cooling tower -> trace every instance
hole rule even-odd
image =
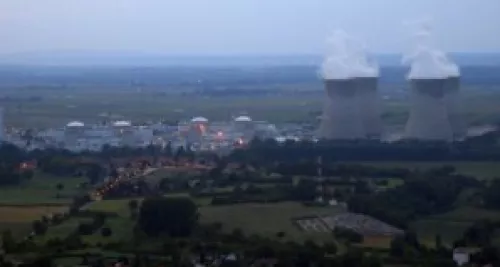
[[[459,106],[460,108],[460,93],[459,95],[460,87],[460,77],[451,77],[446,79],[445,86],[445,99],[448,112],[449,119],[453,134],[454,139],[459,139],[463,138],[466,134],[466,127],[464,122],[459,113],[460,113]]]
[[[446,79],[410,79],[411,87],[411,102],[410,115],[405,129],[407,138],[425,140],[440,140],[449,141],[453,139],[453,134],[447,110],[446,99]]]
[[[362,119],[359,112],[356,89],[356,83],[354,79],[346,79],[330,80],[324,80],[327,97],[323,112],[322,120],[319,131],[320,138],[331,139],[359,139],[367,137],[364,132]]]
[[[379,101],[377,90],[378,84],[378,77],[360,77],[355,79],[356,83],[356,90],[358,101],[358,105],[366,137],[376,139],[380,138],[382,130],[382,122],[381,124]]]

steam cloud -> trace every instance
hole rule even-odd
[[[460,76],[460,71],[458,66],[448,58],[446,54],[433,45],[432,40],[431,28],[428,21],[422,21],[417,23],[419,25],[418,29],[413,36],[416,44],[414,48],[410,52],[403,56],[402,64],[410,64],[410,71],[408,75],[408,79],[443,79]]]
[[[367,56],[365,47],[361,41],[357,40],[350,36],[342,30],[337,30],[327,39],[327,52],[322,65],[321,70],[322,77],[325,79],[347,79],[359,77],[377,77],[379,74],[379,69],[377,65],[369,61]]]

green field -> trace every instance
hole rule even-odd
[[[424,170],[432,168],[439,167],[445,165],[450,165],[455,167],[457,172],[461,174],[468,175],[476,177],[480,179],[488,179],[498,177],[500,177],[500,164],[497,162],[461,162],[457,161],[451,162],[415,162],[395,161],[387,162],[357,162],[361,164],[368,165],[380,168],[404,168]]]
[[[238,228],[242,229],[247,235],[256,234],[268,237],[275,237],[276,233],[282,231],[286,233],[286,238],[292,240],[303,241],[307,239],[316,239],[332,238],[328,234],[322,233],[313,233],[301,231],[298,227],[293,224],[293,219],[300,217],[304,217],[335,214],[343,211],[343,209],[336,207],[308,207],[298,203],[288,202],[265,204],[244,204],[224,206],[208,206],[200,209],[201,219],[201,223],[208,223],[219,222],[223,223],[223,229],[229,231]]]
[[[135,121],[158,120],[163,119],[171,121],[186,119],[196,116],[202,115],[212,120],[229,120],[233,114],[247,113],[256,120],[265,120],[276,123],[289,121],[304,122],[314,122],[322,110],[324,99],[324,92],[315,84],[299,84],[286,86],[272,85],[262,85],[266,88],[277,88],[274,94],[251,96],[234,96],[212,97],[196,94],[182,94],[173,90],[168,93],[145,91],[138,92],[129,88],[113,92],[106,90],[101,91],[96,88],[88,88],[77,90],[59,90],[38,88],[34,90],[11,90],[4,93],[10,96],[24,98],[35,96],[43,97],[38,101],[28,101],[20,103],[14,101],[2,103],[5,109],[5,119],[8,125],[20,127],[53,127],[62,126],[70,120],[80,120],[90,123],[122,118],[126,118]],[[467,88],[463,93],[463,114],[468,124],[477,124],[492,123],[498,120],[500,112],[499,100],[500,94],[496,92],[473,90],[478,88]],[[388,125],[401,125],[406,121],[408,114],[408,102],[401,100],[383,100],[382,117]]]
[[[269,237],[275,237],[276,233],[282,231],[286,233],[286,238],[289,239],[302,241],[309,238],[314,239],[323,239],[326,234],[308,233],[302,231],[292,223],[294,218],[321,215],[330,215],[343,211],[339,208],[333,207],[307,207],[299,203],[285,202],[283,203],[261,204],[243,204],[223,206],[214,206],[200,205],[199,210],[201,223],[212,223],[219,222],[223,224],[223,230],[229,232],[238,228],[243,230],[245,234],[249,235],[256,234]],[[89,210],[98,211],[115,212],[119,214],[120,218],[113,218],[108,221],[113,230],[116,239],[120,239],[121,234],[130,237],[131,227],[124,227],[125,225],[130,226],[129,212],[127,206],[128,200],[104,200],[96,202],[89,206]],[[202,202],[207,203],[207,200],[197,202]]]
[[[79,184],[86,181],[86,178],[66,177],[55,177],[38,173],[30,180],[26,181],[19,185],[0,187],[0,205],[15,205],[50,204],[67,204],[71,202],[73,197],[80,192],[84,192],[84,189],[77,188]],[[56,188],[58,184],[62,184],[64,187],[60,192]]]
[[[85,180],[85,178],[64,177],[55,177],[36,173],[32,179],[24,182],[20,185],[0,187],[0,231],[9,230],[17,237],[21,237],[27,234],[31,231],[33,221],[41,219],[42,216],[46,216],[52,213],[58,213],[67,211],[68,204],[71,203],[73,196],[83,191],[76,186]],[[65,187],[58,192],[56,184],[61,184]]]
[[[427,240],[427,242],[433,242],[436,235],[438,234],[442,236],[443,240],[450,243],[462,237],[463,232],[475,222],[482,220],[500,221],[500,212],[487,210],[479,208],[463,206],[456,209],[450,212],[429,217],[415,222],[411,226],[423,240]]]

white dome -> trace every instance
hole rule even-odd
[[[131,122],[129,121],[115,121],[113,124],[113,126],[118,127],[126,127],[131,126]]]
[[[237,122],[249,122],[253,120],[250,117],[246,116],[240,116],[234,119]]]
[[[207,123],[208,121],[208,119],[204,117],[196,117],[192,119],[191,122],[196,123]]]
[[[72,121],[68,123],[67,123],[66,127],[83,127],[86,125],[82,122],[78,121]]]

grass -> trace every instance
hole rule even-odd
[[[136,222],[128,218],[122,217],[116,218],[108,218],[105,223],[103,227],[107,227],[111,229],[112,233],[110,237],[103,237],[101,234],[101,229],[103,228],[97,230],[94,234],[86,236],[82,236],[82,240],[86,243],[94,245],[98,243],[102,243],[102,244],[106,243],[117,242],[126,242],[130,240],[133,235],[133,229]]]
[[[15,239],[16,238],[21,238],[31,231],[32,227],[32,222],[30,221],[26,221],[22,222],[0,222],[0,232],[9,231],[11,231]],[[0,236],[0,240],[1,242],[1,238]]]
[[[274,237],[278,232],[282,231],[286,234],[285,238],[298,241],[303,241],[307,239],[331,239],[330,235],[323,233],[310,233],[301,231],[293,222],[293,218],[321,215],[329,215],[337,213],[341,211],[338,207],[307,207],[298,203],[288,202],[283,203],[263,204],[244,204],[224,206],[208,206],[200,208],[201,220],[202,223],[208,223],[219,222],[223,223],[223,229],[227,231],[231,231],[238,228],[243,230],[246,235],[256,234],[268,237]]]
[[[85,181],[85,178],[67,177],[57,177],[36,173],[32,179],[19,185],[2,187],[0,189],[0,205],[17,205],[50,204],[67,204],[71,202],[73,197],[80,192],[83,192],[82,189],[77,188],[78,184]],[[57,184],[62,184],[64,187],[60,192],[56,188]],[[60,198],[56,197],[59,192]]]
[[[459,222],[472,222],[480,220],[500,221],[500,211],[495,211],[478,208],[465,206],[456,209],[450,212],[430,217],[435,220],[439,220]]]
[[[110,92],[102,93],[92,92],[94,93],[72,92],[69,98],[59,92],[53,95],[46,97],[41,102],[31,102],[23,103],[21,108],[15,103],[6,103],[6,113],[7,123],[19,126],[62,126],[70,120],[75,119],[91,122],[96,122],[103,119],[100,114],[109,113],[118,117],[122,116],[134,120],[157,119],[163,118],[171,121],[186,119],[203,114],[211,119],[224,120],[229,120],[232,114],[247,112],[256,119],[277,121],[296,120],[310,120],[316,117],[310,113],[320,112],[322,97],[320,93],[311,96],[305,95],[296,96],[292,94],[256,97],[238,96],[212,98],[198,95],[184,95],[176,94],[160,95],[148,92],[139,93],[135,92],[120,91],[119,94]],[[37,94],[44,94],[44,90],[40,90]],[[303,108],[297,110],[298,105]]]
[[[5,92],[10,96],[25,98],[33,96],[43,96],[40,101],[26,101],[21,104],[15,101],[6,101],[4,105],[6,110],[6,124],[18,127],[51,127],[62,126],[70,120],[82,120],[86,122],[97,122],[102,120],[105,113],[114,118],[123,117],[134,120],[149,120],[164,119],[173,121],[192,118],[194,116],[203,115],[213,120],[228,120],[231,116],[245,111],[257,120],[266,120],[274,122],[299,121],[313,122],[323,106],[324,93],[319,82],[310,84],[276,85],[260,85],[253,89],[272,89],[276,93],[256,96],[235,96],[211,97],[195,94],[182,95],[173,88],[169,88],[170,93],[161,93],[150,91],[137,92],[125,86],[118,91],[103,90],[102,86],[97,85],[93,88],[72,88],[68,90],[53,89],[40,87],[35,90],[10,90]],[[498,104],[499,94],[495,92],[479,93],[485,90],[471,90],[476,88],[464,88],[469,90],[463,90],[464,99],[463,108],[464,116],[469,124],[494,122],[498,117],[500,110]],[[401,100],[387,100],[382,104],[385,123],[393,125],[401,125],[406,121],[408,114],[408,102]]]
[[[49,226],[47,232],[42,236],[36,236],[34,240],[37,243],[44,243],[51,239],[62,239],[66,238],[69,234],[73,233],[78,228],[79,224],[85,222],[90,223],[92,219],[88,218],[71,218],[58,225],[54,226]]]
[[[461,174],[473,176],[479,179],[489,179],[497,177],[500,177],[500,164],[497,162],[490,162],[486,161],[482,162],[462,162],[458,161],[450,162],[416,162],[394,161],[388,162],[360,162],[360,164],[368,165],[381,168],[406,168],[424,170],[432,168],[439,167],[445,165],[450,165],[455,167],[457,172]]]
[[[330,207],[307,207],[297,203],[290,202],[266,204],[243,204],[224,206],[207,206],[208,199],[198,199],[200,217],[201,223],[210,223],[219,222],[223,223],[223,230],[230,232],[237,228],[242,229],[247,235],[256,234],[269,237],[275,237],[276,233],[282,231],[286,233],[286,238],[291,240],[302,241],[309,239],[327,239],[332,238],[328,235],[317,233],[307,233],[302,231],[293,224],[293,219],[299,217],[322,215],[329,215],[339,212],[340,208]],[[112,229],[113,233],[111,237],[105,238],[101,237],[100,230],[93,235],[85,238],[86,241],[93,243],[114,241],[126,239],[130,238],[132,229],[133,223],[129,218],[128,203],[128,199],[121,200],[105,200],[92,203],[87,209],[97,211],[116,212],[120,217],[107,219],[106,225]],[[167,195],[173,197],[185,196],[184,194]]]
[[[42,216],[67,210],[67,205],[72,201],[72,197],[81,191],[75,187],[85,179],[83,178],[64,177],[60,178],[36,173],[32,179],[20,185],[0,187],[0,231],[8,230],[12,231],[13,235],[18,238],[23,237],[31,231],[33,221],[41,219]],[[57,192],[56,185],[60,183],[64,185],[64,189],[58,193],[62,196],[57,198]]]
[[[471,222],[459,222],[439,220],[425,219],[423,220],[419,220],[411,224],[410,228],[416,233],[419,238],[420,242],[427,244],[433,244],[435,239],[436,235],[440,235],[444,243],[450,245],[456,240],[460,238],[465,230],[473,223]]]
[[[44,215],[56,212],[61,212],[67,209],[66,207],[56,206],[31,206],[27,207],[0,207],[0,212],[1,216],[0,221],[3,223],[16,223],[31,222],[35,220],[39,219]]]
[[[464,231],[476,221],[485,220],[497,221],[500,220],[500,212],[496,211],[492,211],[473,207],[464,206],[456,208],[455,210],[446,213],[433,216],[414,222],[411,226],[423,241],[429,243],[433,243],[436,235],[440,234],[444,241],[450,244],[454,241],[462,237]]]
[[[106,200],[96,201],[90,204],[87,208],[87,209],[91,211],[110,212],[116,213],[119,216],[124,217],[128,217],[130,212],[129,211],[128,204],[132,199],[118,199],[114,200]],[[135,200],[141,201],[142,201],[142,198],[138,198]]]

